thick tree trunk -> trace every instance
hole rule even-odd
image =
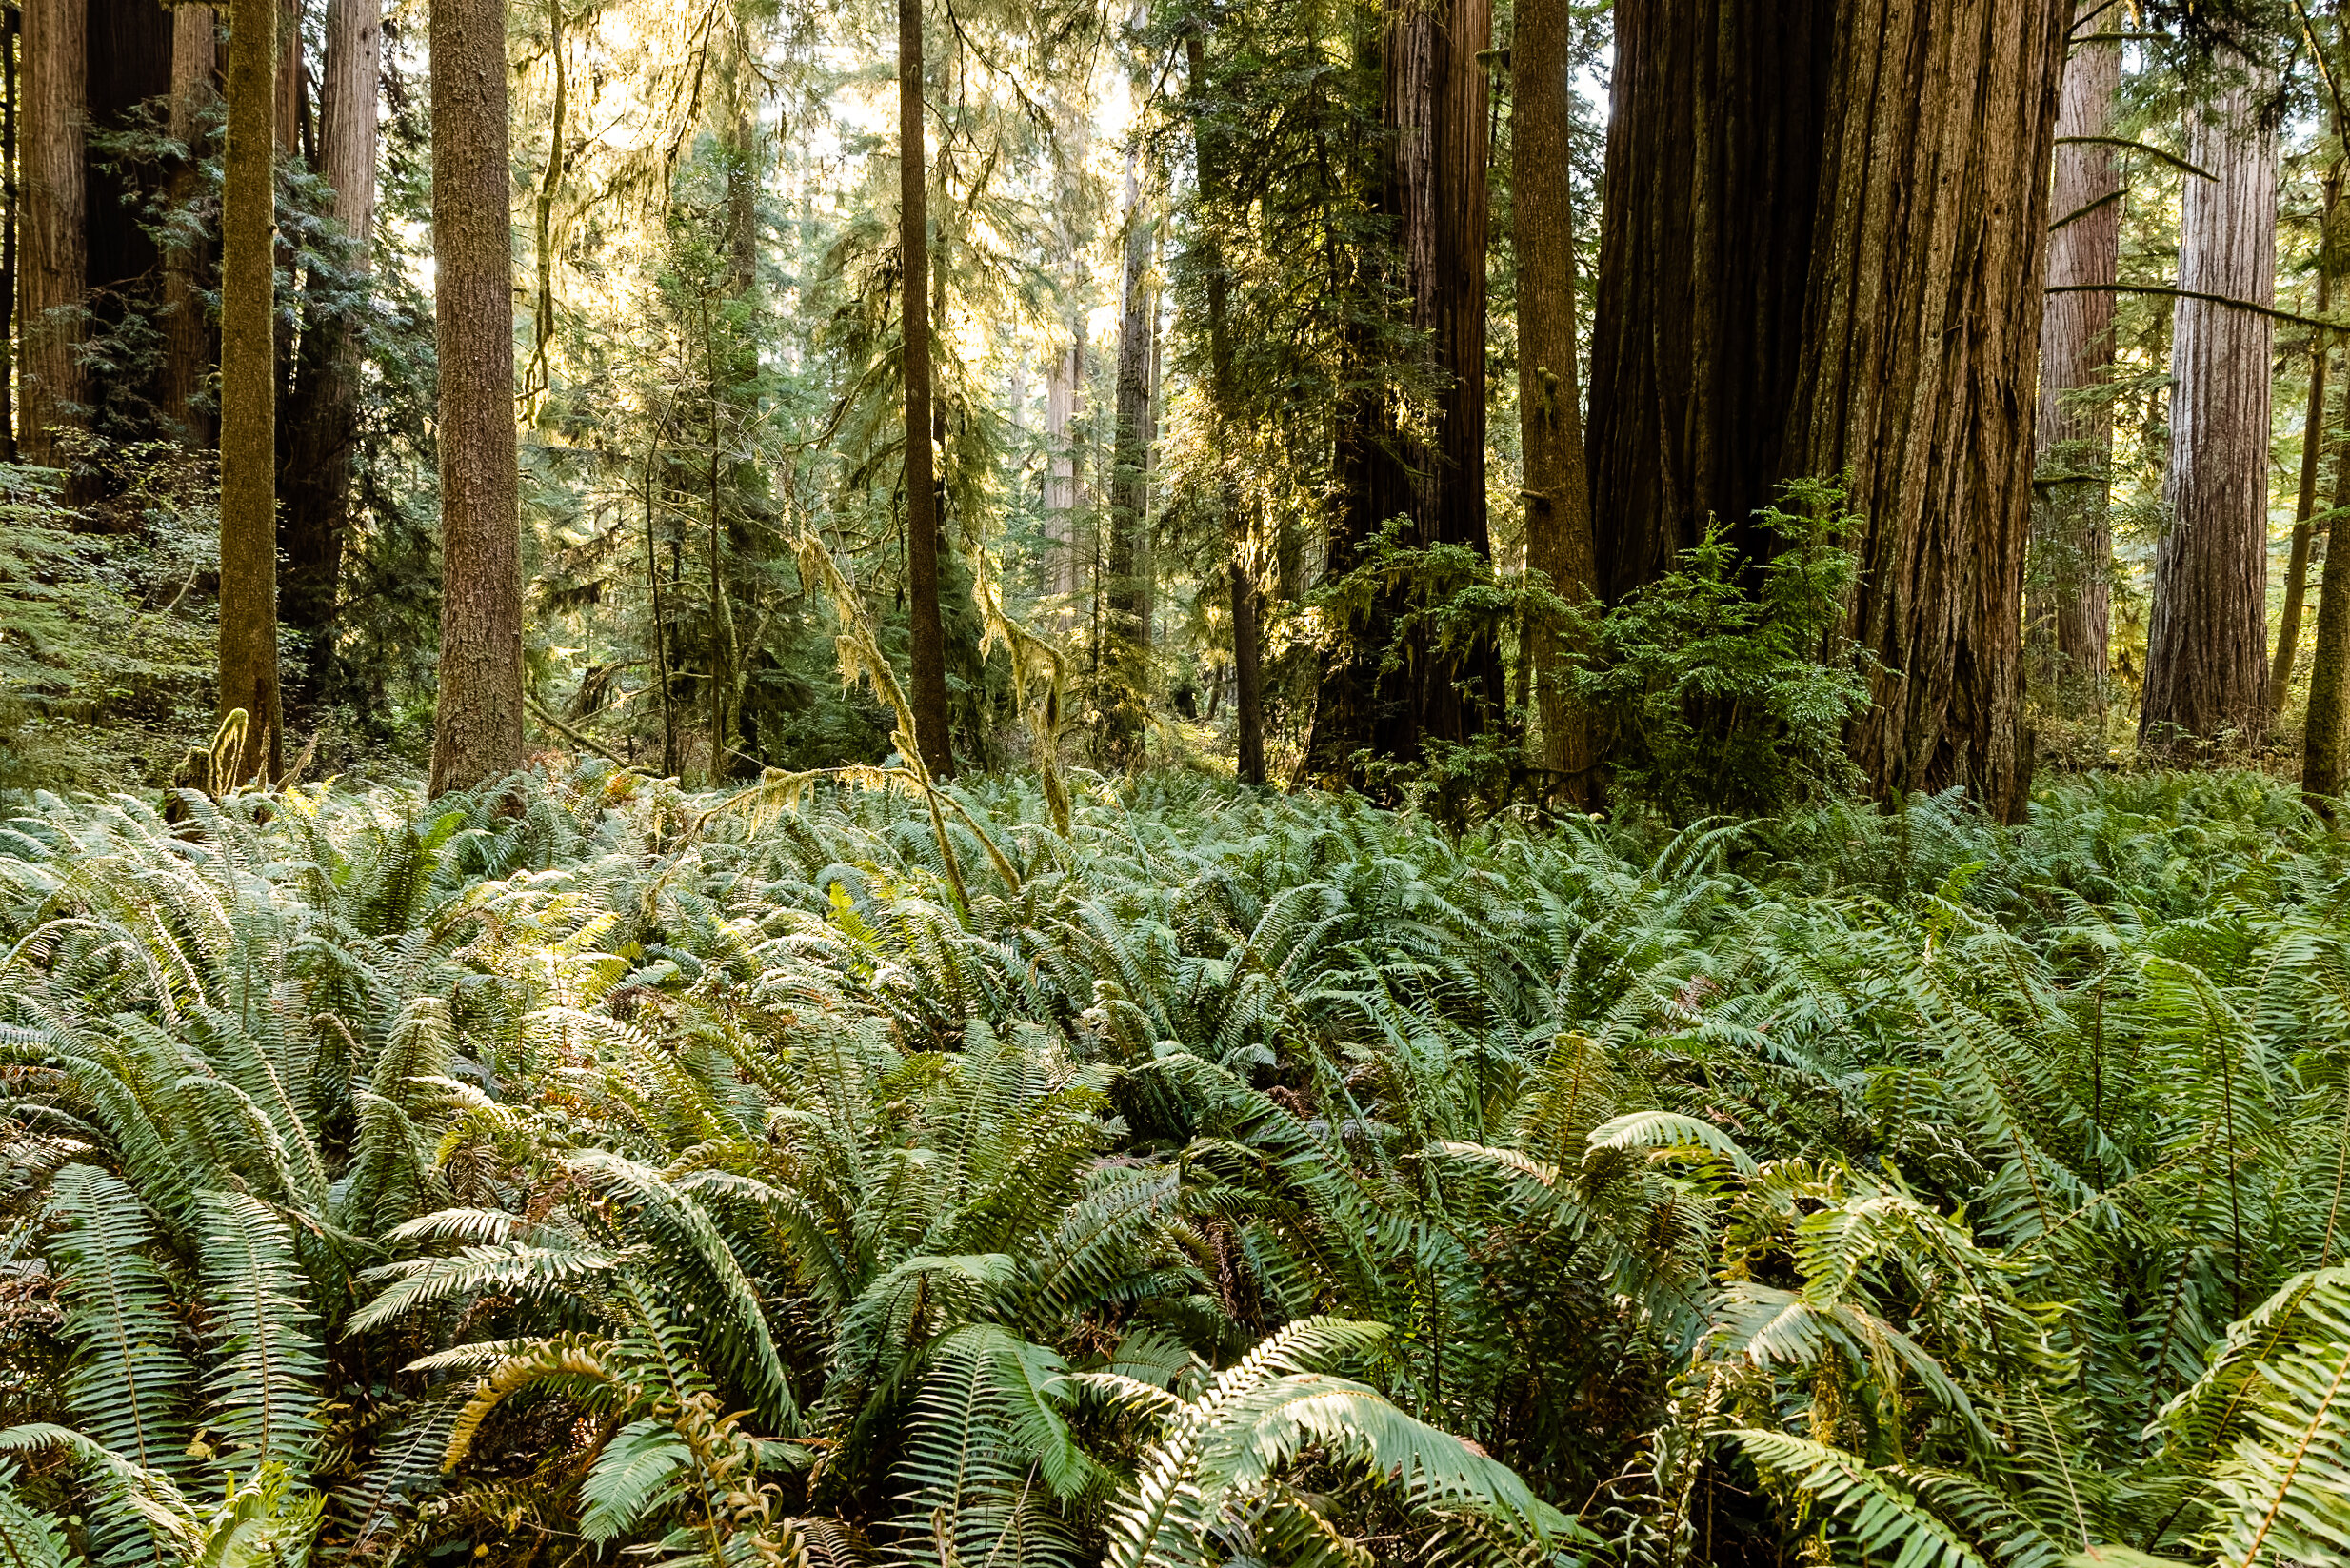
[[[1574,18],[1567,0],[1520,0],[1511,47],[1512,194],[1517,269],[1518,351],[1527,560],[1570,605],[1588,601],[1596,591],[1596,567],[1579,390],[1568,79]],[[1557,789],[1577,804],[1592,804],[1594,758],[1587,717],[1567,687],[1569,651],[1547,625],[1533,626],[1528,653],[1542,730],[1543,759]]]
[[[1344,499],[1331,542],[1330,569],[1339,574],[1358,566],[1383,525],[1400,514],[1411,519],[1401,542],[1412,547],[1452,543],[1489,554],[1484,487],[1485,395],[1484,347],[1488,126],[1487,50],[1491,21],[1489,0],[1450,0],[1390,14],[1384,38],[1384,122],[1388,140],[1383,206],[1393,217],[1413,328],[1424,335],[1436,394],[1430,440],[1408,439],[1397,408],[1375,394],[1357,395],[1340,415],[1339,460]],[[1384,670],[1402,600],[1390,592],[1324,669],[1309,746],[1308,771],[1326,780],[1349,777],[1358,752],[1416,761],[1427,741],[1466,742],[1504,708],[1498,650],[1490,641],[1443,653],[1424,631]]]
[[[25,94],[20,192],[23,242],[19,447],[26,463],[60,467],[66,462],[55,431],[83,427],[84,378],[76,357],[87,278],[85,163],[87,10],[84,0],[24,0],[22,44]]]
[[[2105,383],[2115,355],[2113,293],[2092,290],[2047,293],[2044,298],[2036,441],[2041,488],[2035,517],[2035,580],[2041,600],[2032,609],[2035,675],[2101,683],[2106,672],[2111,597],[2109,488],[2112,415],[2110,401],[2087,392]],[[2115,148],[2086,139],[2061,142],[2055,149],[2047,279],[2051,286],[2112,285],[2118,276],[2121,208]],[[2062,80],[2056,133],[2060,139],[2111,136],[2121,73],[2121,43],[2101,38],[2075,45]],[[2111,33],[2104,0],[2078,0],[2075,31]]]
[[[1259,786],[1265,782],[1263,739],[1262,652],[1259,625],[1260,592],[1251,557],[1247,514],[1232,486],[1219,498],[1225,516],[1234,652],[1234,708],[1238,777],[1245,784]],[[1209,417],[1219,448],[1232,414],[1234,397],[1227,274],[1211,226],[1204,226],[1196,244],[1198,265],[1205,273],[1209,353]],[[1205,117],[1195,119],[1195,167],[1203,201],[1213,203],[1223,198],[1225,173],[1219,146],[1211,137]],[[1205,82],[1205,45],[1196,30],[1185,39],[1188,78],[1194,94],[1204,89]]]
[[[911,691],[908,695],[921,760],[933,778],[950,778],[954,770],[945,675],[945,645],[940,601],[940,527],[932,442],[926,141],[924,109],[924,0],[899,0],[899,97],[901,147],[901,226],[905,450]]]
[[[247,714],[247,743],[232,782],[280,775],[283,738],[276,641],[275,417],[272,85],[278,42],[276,0],[232,0],[228,74],[229,116],[222,214],[222,362],[219,705],[222,715],[240,709]],[[215,789],[231,781],[213,779]]]
[[[354,316],[328,306],[314,286],[302,340],[290,414],[295,423],[288,448],[282,541],[289,569],[283,619],[311,641],[303,697],[315,700],[326,688],[349,509],[357,444],[360,339]],[[379,88],[381,75],[380,0],[329,0],[326,17],[326,51],[318,136],[318,169],[333,192],[328,215],[351,243],[350,262],[363,277],[368,273],[374,213]]]
[[[2164,498],[2169,518],[2158,547],[2139,739],[2149,749],[2179,752],[2229,739],[2256,742],[2265,722],[2267,481],[2273,326],[2266,316],[2203,300],[2181,298],[2175,305],[2171,446]],[[2271,82],[2240,80],[2193,111],[2188,159],[2218,177],[2187,180],[2182,204],[2180,287],[2266,306],[2274,299],[2278,149]]]
[[[1871,707],[1855,721],[1848,741],[1865,778],[1886,797],[1965,784],[1995,816],[2019,821],[2025,808],[2031,759],[2022,724],[2021,602],[2031,493],[2031,390],[2038,359],[2053,132],[2070,7],[2047,0],[1845,0],[1830,102],[1803,359],[1787,474],[1849,477],[1849,506],[1867,521],[1851,634],[1874,660]]]
[[[1594,371],[1593,483],[1600,579],[1612,599],[1655,577],[1717,516],[1734,530],[1794,477],[1845,478],[1852,510],[1868,519],[1850,631],[1875,660],[1871,705],[1847,737],[1857,763],[1881,795],[1966,784],[1996,815],[2021,813],[2030,763],[2021,727],[2022,566],[2030,502],[2030,391],[2038,352],[2048,169],[2069,6],[2051,0],[1806,0],[1791,9],[1631,0],[1618,11],[1617,112],[1611,130]]]
[[[1837,0],[1792,0],[1767,7],[1724,0],[1623,0],[1616,7],[1611,116],[1601,210],[1601,250],[1592,347],[1588,458],[1597,582],[1610,604],[1665,573],[1717,518],[1742,549],[1759,546],[1748,522],[1782,484],[1786,429],[1800,361]]]
[[[1129,153],[1126,174],[1125,237],[1123,251],[1122,305],[1116,381],[1104,613],[1108,690],[1103,696],[1105,747],[1113,758],[1129,764],[1138,761],[1147,686],[1148,629],[1145,558],[1147,433],[1151,329],[1147,278],[1150,226],[1141,202],[1141,183],[1133,154]]]
[[[525,756],[513,347],[513,311],[505,12],[496,0],[432,0],[430,10],[433,190],[444,592],[431,794],[465,788],[521,767]]]
[[[192,451],[209,448],[214,439],[212,413],[206,407],[205,386],[216,354],[215,333],[200,293],[210,247],[190,226],[181,226],[174,239],[165,246],[162,327],[165,342],[162,397],[162,416],[180,441]],[[217,63],[217,12],[209,5],[184,4],[174,8],[169,135],[189,151],[170,175],[169,201],[174,211],[185,211],[196,199],[201,184],[200,119],[216,92],[213,78]]]

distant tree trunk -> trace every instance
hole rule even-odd
[[[1150,225],[1143,206],[1135,155],[1129,151],[1126,172],[1126,201],[1106,556],[1105,623],[1110,689],[1105,696],[1105,743],[1110,755],[1126,764],[1139,761],[1147,678],[1148,627],[1144,532],[1146,523],[1148,383],[1151,338],[1147,280]]]
[[[1517,271],[1518,351],[1527,560],[1571,604],[1584,602],[1596,592],[1596,567],[1580,402],[1575,310],[1577,263],[1574,248],[1568,80],[1574,19],[1567,0],[1519,0],[1511,50],[1512,198]],[[1546,625],[1533,628],[1528,654],[1542,730],[1543,761],[1557,789],[1577,804],[1592,804],[1594,759],[1587,717],[1567,687],[1567,651]]]
[[[1397,407],[1377,396],[1356,396],[1341,416],[1342,510],[1333,526],[1329,569],[1338,574],[1358,566],[1384,524],[1401,513],[1412,519],[1401,541],[1407,546],[1460,545],[1489,555],[1484,486],[1485,394],[1484,347],[1488,122],[1486,50],[1492,23],[1489,0],[1451,0],[1390,13],[1384,40],[1384,130],[1388,139],[1383,207],[1393,216],[1413,328],[1424,334],[1436,393],[1431,441],[1406,440]],[[1390,672],[1383,669],[1403,604],[1390,593],[1324,670],[1308,751],[1308,770],[1323,779],[1345,779],[1357,752],[1415,761],[1428,741],[1466,742],[1503,710],[1504,695],[1498,650],[1490,641],[1444,653],[1422,631]]]
[[[311,640],[302,697],[315,702],[327,689],[343,552],[348,535],[357,435],[361,342],[354,314],[326,303],[326,280],[313,271],[293,395],[282,541],[289,569],[283,619]],[[381,53],[379,0],[329,0],[326,16],[326,49],[318,139],[318,170],[333,190],[328,216],[351,242],[350,262],[363,279],[368,274],[374,204]]]
[[[2022,568],[2030,493],[2030,390],[2038,355],[2048,169],[2069,7],[2053,0],[1806,0],[1792,9],[1629,0],[1620,12],[1594,372],[1593,480],[1601,582],[1612,599],[1655,577],[1717,515],[1735,531],[1787,479],[1843,477],[1853,510],[1868,520],[1850,632],[1876,660],[1871,706],[1847,735],[1854,758],[1881,795],[1968,784],[1988,810],[2009,820],[2022,813],[2030,764],[2021,717]]]
[[[274,781],[283,769],[276,620],[275,432],[272,79],[275,75],[278,16],[275,0],[232,0],[228,74],[229,116],[222,210],[222,362],[219,705],[222,717],[239,708],[247,714],[247,744],[230,780],[213,779],[212,787],[261,776]]]
[[[1260,590],[1253,567],[1246,513],[1232,486],[1227,486],[1219,499],[1225,517],[1234,653],[1234,709],[1238,775],[1243,783],[1259,786],[1265,781],[1263,738],[1262,648],[1259,625]],[[1222,434],[1230,425],[1234,404],[1233,355],[1229,323],[1228,278],[1212,225],[1203,225],[1196,245],[1198,265],[1205,273],[1209,351],[1209,418],[1216,447],[1222,447]],[[1220,151],[1204,116],[1195,119],[1195,165],[1203,200],[1212,203],[1223,199],[1225,172]],[[1193,93],[1203,90],[1206,80],[1204,42],[1195,30],[1185,38],[1188,77]]]
[[[1664,574],[1715,519],[1751,554],[1760,545],[1748,524],[1783,483],[1788,416],[1799,372],[1837,0],[1787,0],[1766,7],[1728,0],[1623,0],[1616,7],[1610,126],[1600,213],[1601,248],[1592,341],[1588,460],[1597,582],[1609,604]]]
[[[2140,731],[2141,744],[2161,752],[2213,743],[2230,735],[2246,744],[2258,739],[2266,718],[2265,590],[2272,325],[2264,315],[2183,297],[2175,303],[2170,457],[2164,497],[2169,519],[2158,547]],[[2270,81],[2237,81],[2192,113],[2188,159],[2218,177],[2187,180],[2182,204],[2180,287],[2266,306],[2274,299],[2278,148]]]
[[[19,356],[15,352],[15,305],[18,277],[18,216],[21,205],[18,149],[19,51],[22,13],[20,5],[10,3],[0,8],[6,25],[0,27],[0,461],[19,462],[15,417],[14,380]]]
[[[911,689],[908,698],[916,731],[913,741],[929,774],[942,780],[954,772],[945,673],[945,641],[941,611],[939,557],[941,532],[932,442],[926,143],[924,105],[924,0],[898,0],[903,369],[905,404],[905,459]]]
[[[505,10],[495,0],[430,0],[434,248],[444,589],[431,794],[465,788],[521,767],[524,758],[521,605],[513,352],[513,315]]]
[[[21,416],[19,447],[25,462],[55,467],[66,462],[55,432],[83,426],[84,377],[76,358],[87,278],[85,129],[87,10],[84,0],[25,0],[22,23],[25,96],[20,196],[23,218],[23,320],[19,327]]]
[[[177,438],[191,450],[209,449],[214,439],[212,415],[205,407],[205,385],[215,356],[214,333],[200,291],[210,247],[184,225],[164,250],[162,330],[165,338],[162,413]],[[189,151],[169,175],[169,201],[173,211],[184,211],[195,201],[201,183],[200,118],[215,93],[213,75],[217,62],[217,13],[209,5],[183,4],[172,10],[173,35],[169,135]]]
[[[1075,520],[1076,463],[1074,426],[1081,349],[1074,341],[1057,356],[1047,374],[1046,426],[1047,471],[1044,495],[1046,547],[1044,581],[1046,592],[1068,599],[1059,615],[1064,631],[1073,623],[1077,578]]]
[[[2329,333],[2313,328],[2308,390],[2304,406],[2304,427],[2294,526],[2287,564],[2278,636],[2267,686],[2267,719],[2273,724],[2287,697],[2296,665],[2306,594],[2306,579],[2316,532],[2314,525],[2320,465],[2325,447],[2324,404],[2331,349]],[[2316,287],[2316,314],[2322,318],[2330,309],[2330,278],[2321,265]],[[2339,196],[2339,175],[2328,175],[2323,205],[2329,215]]]
[[[2114,358],[2114,294],[2094,290],[2048,293],[2044,298],[2036,441],[2041,486],[2034,540],[2041,602],[2032,609],[2036,674],[2101,682],[2106,672],[2111,616],[2109,477],[2112,421],[2111,402],[2093,394],[2107,380]],[[2051,286],[2111,285],[2118,277],[2121,208],[2115,149],[2090,140],[2061,142],[2055,150],[2047,279]],[[2121,76],[2121,42],[2102,38],[2076,44],[2064,70],[2056,131],[2059,139],[2110,136]],[[2075,31],[2114,32],[2099,20],[2108,9],[2102,0],[2078,0]]]
[[[2350,534],[2328,524],[2303,737],[2302,792],[2330,815],[2333,798],[2341,792],[2350,747]],[[2337,512],[2350,503],[2350,439],[2338,445],[2331,507]],[[2339,408],[2342,427],[2350,429],[2350,376],[2346,374]]]

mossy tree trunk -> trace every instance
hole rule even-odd
[[[911,688],[907,697],[916,732],[913,740],[925,766],[934,778],[950,778],[954,769],[945,673],[945,642],[940,605],[940,526],[933,446],[927,217],[927,155],[924,100],[924,0],[898,0],[899,48],[900,171],[905,465]]]
[[[431,793],[464,788],[519,768],[525,756],[515,407],[505,7],[496,0],[432,0],[429,22],[432,106],[433,207],[444,586]]]

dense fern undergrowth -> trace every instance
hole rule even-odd
[[[1064,826],[1030,784],[986,781],[938,800],[829,789],[722,801],[589,770],[443,802],[315,790],[203,802],[174,826],[149,801],[34,802],[0,832],[0,1035],[9,1149],[0,1369],[0,1563],[889,1563],[913,1568],[1424,1563],[2320,1564],[2350,1556],[2350,850],[2276,786],[2244,775],[2112,779],[2059,785],[2011,832],[1944,798],[1686,829],[1498,824],[1460,837],[1349,801],[1247,797],[1194,781],[1080,782]]]

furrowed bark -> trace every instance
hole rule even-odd
[[[27,463],[55,467],[66,462],[55,432],[83,425],[84,378],[76,357],[87,272],[85,131],[87,9],[84,0],[27,0],[23,7],[24,117],[20,180],[23,250],[19,449]]]
[[[276,473],[276,390],[274,331],[274,97],[279,17],[275,0],[232,0],[228,66],[229,116],[223,190],[221,294],[222,340],[219,658],[219,708],[223,718],[238,708],[247,714],[246,744],[229,779],[211,779],[214,789],[260,776],[273,782],[282,770],[282,718],[277,660],[275,481]]]

